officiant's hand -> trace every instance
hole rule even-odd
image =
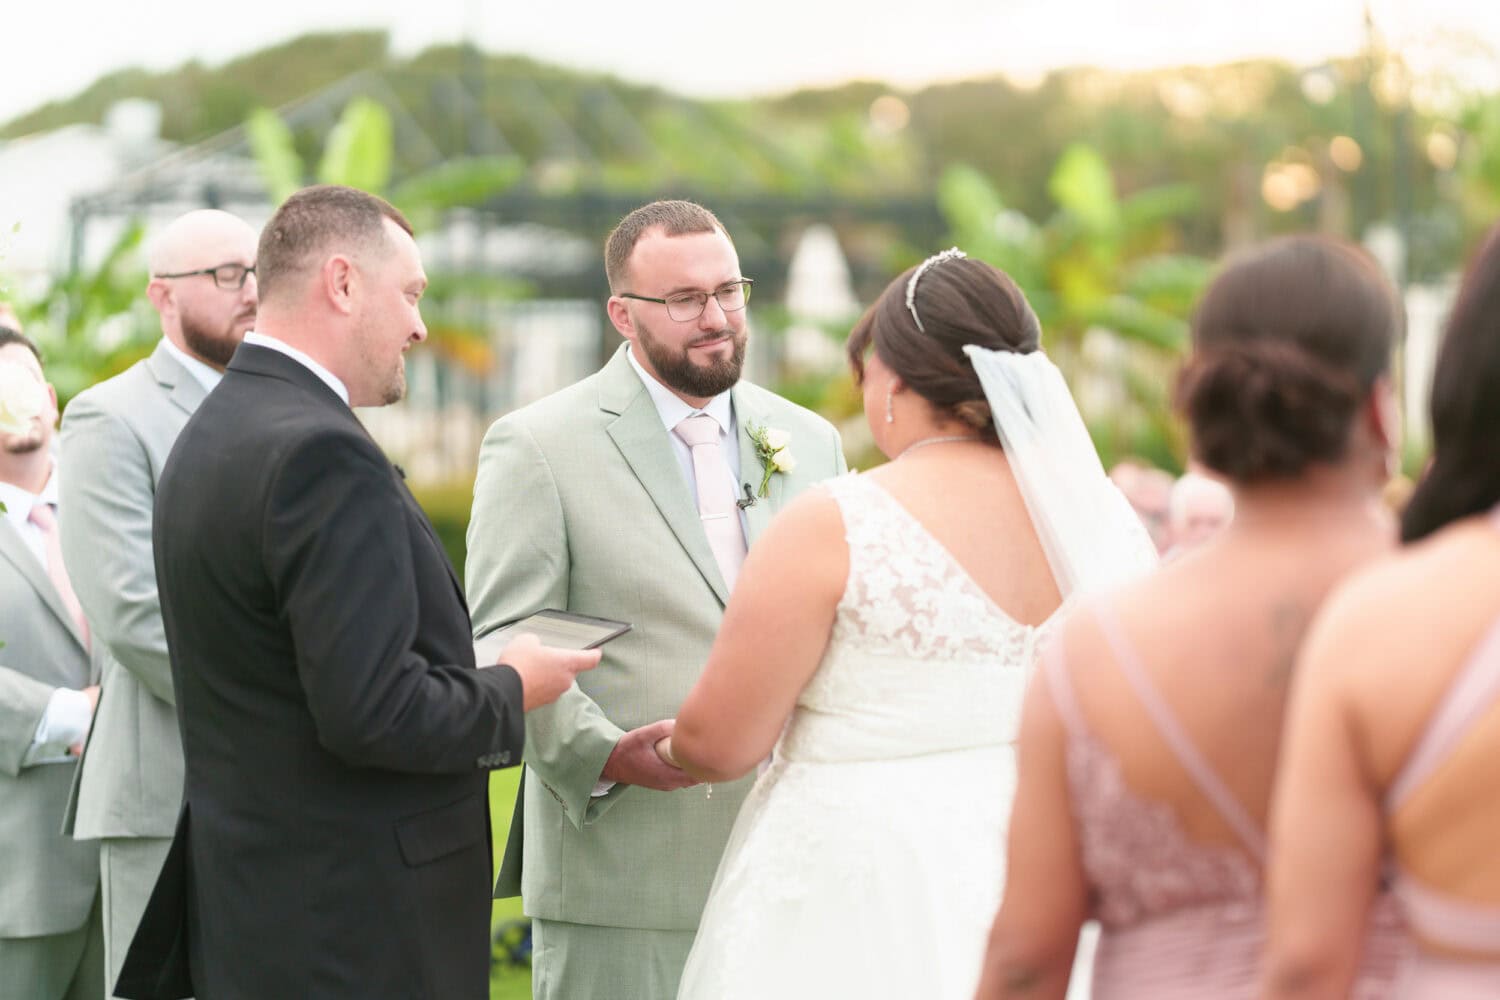
[[[600,650],[570,650],[544,646],[535,635],[527,633],[519,636],[502,649],[497,659],[497,664],[506,664],[516,671],[522,681],[524,710],[528,711],[554,702],[571,686],[577,674],[598,664],[602,655]]]
[[[618,741],[605,764],[601,777],[614,783],[635,785],[661,791],[677,790],[698,784],[697,780],[680,769],[667,764],[656,751],[656,743],[670,736],[675,725],[675,719],[665,719],[628,732]]]

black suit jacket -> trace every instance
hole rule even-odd
[[[521,681],[510,667],[475,670],[469,618],[459,583],[435,533],[398,474],[340,398],[304,366],[274,350],[242,344],[223,378],[181,433],[161,476],[154,514],[155,561],[186,759],[185,799],[172,848],[115,991],[130,998],[419,998],[463,1000],[487,998],[491,864],[486,788],[488,769],[519,762],[524,736]]]

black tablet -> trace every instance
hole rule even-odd
[[[595,648],[630,630],[632,626],[628,623],[553,609],[545,609],[517,621],[506,624],[475,641],[476,663],[481,666],[493,665],[497,660],[500,650],[513,639],[523,633],[535,634],[543,645],[559,648],[585,650]]]

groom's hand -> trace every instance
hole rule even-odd
[[[656,751],[656,743],[670,736],[675,725],[675,719],[665,719],[628,732],[618,741],[605,764],[601,775],[603,779],[620,784],[635,785],[661,791],[669,791],[694,786],[698,781],[680,769],[667,764]]]
[[[520,677],[523,689],[523,705],[525,712],[554,702],[571,686],[577,674],[598,664],[602,655],[600,650],[570,650],[544,646],[535,635],[527,633],[519,636],[504,647],[497,659],[497,664],[509,665]]]

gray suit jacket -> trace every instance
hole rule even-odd
[[[605,926],[684,930],[696,927],[723,847],[750,780],[667,793],[619,785],[600,798],[590,797],[606,759],[623,732],[674,715],[700,672],[718,629],[728,595],[659,413],[621,348],[598,374],[495,422],[482,444],[468,543],[467,586],[476,635],[547,606],[627,621],[635,628],[605,646],[603,661],[554,704],[528,713],[523,821],[514,824],[497,894],[523,893],[528,915]],[[757,386],[742,382],[733,390],[742,480],[758,488],[763,471],[747,432],[752,424],[789,430],[796,469],[770,478],[769,496],[746,511],[751,544],[780,507],[797,492],[845,470],[837,432],[826,420]]]
[[[62,423],[61,508],[64,512],[63,549],[69,576],[104,658],[101,700],[83,759],[73,833],[79,838],[172,837],[182,802],[184,766],[166,638],[161,619],[152,551],[152,514],[157,481],[177,435],[206,394],[201,386],[160,343],[153,354],[124,372],[81,393],[68,404]]]
[[[23,768],[22,764],[53,691],[60,687],[79,689],[97,681],[97,664],[92,662],[71,618],[43,566],[9,522],[0,521],[0,642],[0,747],[0,909],[0,937],[25,937],[63,933],[80,927],[86,920],[98,886],[98,845],[74,842],[61,833],[76,763],[42,764]]]

